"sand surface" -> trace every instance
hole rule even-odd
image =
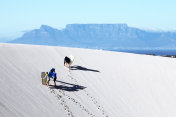
[[[176,117],[176,59],[172,58],[124,53],[99,50],[95,50],[74,48],[30,45],[8,44],[0,44],[0,116],[3,117],[76,117],[134,117]],[[57,88],[48,88],[44,85],[42,85],[40,76],[42,71],[49,71],[53,66],[56,70],[57,76]],[[71,70],[65,67],[63,60],[65,56],[70,54],[75,56],[75,61],[73,62]],[[53,85],[53,81],[51,81],[51,85]]]

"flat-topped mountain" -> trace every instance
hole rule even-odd
[[[35,29],[31,31],[27,32],[21,37],[13,41],[10,41],[10,43],[15,43],[30,44],[41,45],[62,46],[79,47],[88,48],[109,49],[111,50],[117,48],[157,48],[155,47],[164,48],[175,48],[176,46],[176,32],[149,31],[143,30],[136,28],[130,27],[126,24],[67,24],[65,28],[60,30],[58,29],[53,28],[49,26],[43,25],[39,29]]]

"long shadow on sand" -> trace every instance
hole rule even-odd
[[[55,89],[59,89],[71,92],[75,91],[79,91],[84,89],[87,87],[82,86],[69,83],[68,83],[61,81],[56,80],[56,82],[59,82],[63,84],[64,85],[57,85],[55,88],[54,86],[50,88]]]
[[[71,65],[70,70],[78,70],[89,71],[96,72],[100,72],[100,71],[86,68],[81,66],[75,65],[73,66],[72,67]]]

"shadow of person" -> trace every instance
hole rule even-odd
[[[68,86],[62,85],[60,85],[53,88],[58,89],[71,92],[82,90],[86,87],[83,87],[78,85]]]
[[[72,67],[71,65],[70,70],[78,70],[89,71],[96,72],[100,72],[100,71],[86,68],[81,66],[75,65],[73,66]]]
[[[65,84],[63,85],[58,85],[57,87],[57,84],[54,88],[54,86],[50,88],[53,89],[59,89],[71,92],[75,91],[79,91],[84,89],[87,87],[82,86],[69,83],[61,81],[56,80],[56,82],[60,82],[61,84]]]

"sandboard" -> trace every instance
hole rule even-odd
[[[41,72],[41,78],[44,78],[45,76],[45,72]]]
[[[47,79],[45,77],[45,72],[41,72],[42,84],[45,85],[46,85],[47,81]]]

